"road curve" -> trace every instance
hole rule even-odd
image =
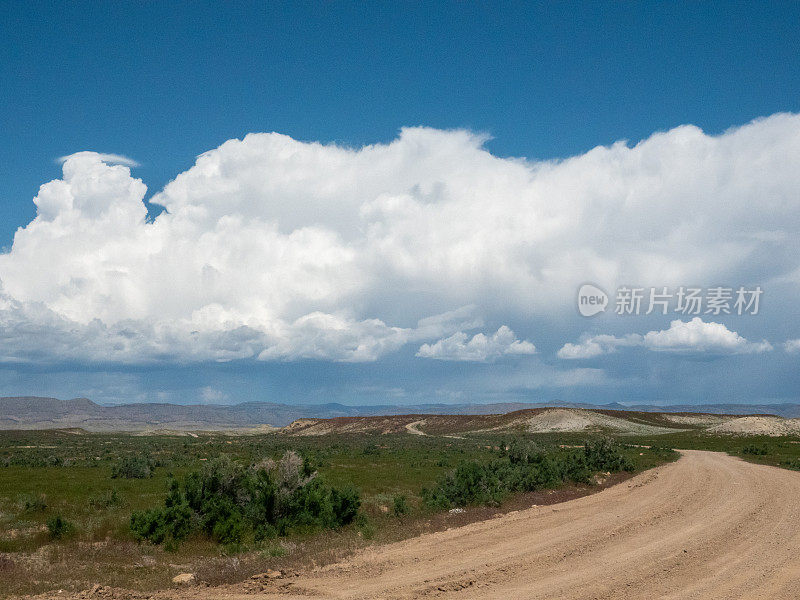
[[[276,581],[256,596],[262,598],[404,599],[409,598],[641,599],[732,598],[800,599],[800,473],[748,463],[724,454],[686,450],[677,462],[654,469],[599,493],[554,506],[536,507],[465,526],[367,550],[346,561],[290,579]],[[207,589],[200,594],[207,598],[254,598],[252,593]]]

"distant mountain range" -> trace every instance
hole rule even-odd
[[[0,401],[0,429],[32,429],[81,428],[88,431],[153,431],[157,430],[202,431],[251,429],[269,426],[282,427],[300,418],[321,418],[412,414],[469,415],[501,414],[518,410],[548,406],[559,406],[654,412],[696,412],[722,414],[771,414],[793,418],[800,417],[800,404],[743,405],[739,404],[681,405],[664,406],[608,404],[603,405],[558,403],[540,404],[522,403],[468,404],[443,404],[350,406],[334,403],[315,405],[294,405],[260,402],[251,402],[234,405],[184,405],[157,403],[143,403],[107,406],[100,405],[84,398],[66,400],[38,397],[2,397]]]

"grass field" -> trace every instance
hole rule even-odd
[[[294,568],[334,560],[365,544],[395,540],[429,530],[489,516],[500,508],[468,508],[465,514],[439,515],[422,505],[420,493],[465,460],[487,462],[498,456],[498,448],[509,436],[474,434],[463,439],[409,434],[381,435],[356,434],[313,437],[291,437],[275,434],[252,436],[205,434],[195,436],[137,436],[54,431],[0,433],[0,597],[59,589],[84,589],[96,583],[147,590],[168,586],[175,573],[189,571],[211,584],[240,579],[269,568]],[[245,465],[267,458],[277,459],[289,448],[309,458],[322,479],[334,485],[352,484],[361,491],[363,517],[358,523],[335,531],[299,533],[242,547],[222,546],[196,536],[169,552],[162,547],[135,541],[129,529],[130,512],[162,505],[171,476],[180,477],[223,454]],[[622,451],[638,472],[677,457],[663,448],[693,448],[725,451],[762,463],[787,466],[800,465],[800,440],[783,438],[741,438],[714,436],[692,431],[656,436],[625,436]],[[588,438],[581,434],[532,434],[527,437],[552,454],[572,452]],[[152,476],[141,479],[112,478],[112,469],[127,457],[146,457],[154,466]],[[55,540],[46,523],[58,515],[75,526],[73,531]],[[401,516],[394,515],[395,497],[404,495],[409,512]],[[534,501],[519,497],[509,499],[508,506],[521,506]]]

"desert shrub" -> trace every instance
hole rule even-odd
[[[364,446],[362,453],[365,455],[376,455],[380,453],[379,447],[376,444],[372,443]]]
[[[341,488],[331,488],[331,494],[334,516],[334,522],[336,527],[344,526],[352,522],[358,513],[361,504],[360,493],[355,487],[349,485]]]
[[[156,544],[161,544],[166,542],[183,540],[191,533],[197,529],[198,524],[195,514],[184,504],[180,505],[134,512],[131,516],[130,523],[131,530],[137,538],[150,541]]]
[[[606,471],[610,472],[629,471],[633,471],[634,467],[632,461],[627,457],[619,452],[619,446],[609,438],[603,438],[595,441],[587,441],[584,446],[584,453],[587,463],[589,469],[595,471]]]
[[[367,515],[362,512],[359,512],[355,520],[355,525],[364,539],[370,539],[374,538],[376,531],[374,525]]]
[[[112,465],[111,476],[112,479],[120,478],[131,479],[145,479],[153,476],[153,464],[151,460],[145,457],[139,456],[126,456],[119,460],[116,464]]]
[[[651,445],[649,449],[650,453],[663,457],[673,457],[677,455],[677,451],[668,446]]]
[[[768,449],[766,445],[748,444],[741,449],[741,454],[746,455],[763,456],[768,454]]]
[[[398,517],[408,514],[410,510],[408,505],[406,496],[401,494],[396,494],[393,498],[393,514]]]
[[[56,540],[65,538],[71,536],[76,530],[75,525],[69,521],[65,519],[60,515],[57,515],[47,520],[46,525],[51,539]]]
[[[90,497],[88,500],[90,506],[95,509],[105,509],[122,505],[122,500],[115,488],[104,492],[98,495]]]
[[[37,495],[30,495],[23,498],[23,507],[25,512],[41,512],[45,511],[47,507],[46,496],[42,493]]]
[[[277,544],[273,544],[264,549],[260,552],[261,556],[266,557],[273,557],[271,558],[281,557],[285,556],[288,552],[286,548],[279,543]]]
[[[54,455],[50,455],[44,459],[45,466],[58,467],[65,466],[65,462],[63,458]]]
[[[785,460],[780,462],[780,466],[790,469],[795,470],[800,470],[800,458],[793,458]]]
[[[471,461],[460,462],[456,469],[440,478],[435,487],[422,489],[423,503],[432,509],[445,510],[454,506],[461,507],[471,504],[483,504],[496,505],[511,493],[556,487],[566,482],[589,483],[593,473],[600,471],[616,472],[624,470],[633,470],[633,463],[619,451],[619,447],[608,439],[587,442],[582,451],[560,452],[547,452],[521,438],[501,443],[499,457],[486,463]]]
[[[182,482],[172,481],[163,507],[132,513],[130,527],[135,537],[158,544],[170,541],[179,541],[194,533],[201,534],[222,544],[233,545],[270,539],[287,534],[292,529],[338,528],[352,522],[358,513],[361,502],[359,493],[351,487],[338,488],[327,485],[317,476],[310,463],[292,451],[287,451],[279,462],[266,460],[247,468],[233,462],[226,455],[211,461],[201,470],[190,473]]]
[[[25,452],[23,453],[15,453],[0,460],[0,466],[43,467],[59,467],[66,466],[63,458],[53,455],[49,455],[45,456],[37,453],[32,454]]]

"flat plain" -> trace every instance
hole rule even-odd
[[[778,418],[547,409],[496,415],[410,415],[305,419],[270,433],[179,432],[150,434],[90,433],[78,429],[0,432],[0,595],[56,597],[236,597],[255,593],[326,597],[420,597],[427,596],[604,598],[626,588],[628,597],[645,597],[648,590],[664,597],[753,597],[756,581],[737,580],[733,573],[767,573],[776,598],[790,597],[796,568],[793,502],[800,479],[800,439],[792,433],[792,420]],[[334,486],[354,485],[361,495],[360,518],[341,528],[325,529],[297,527],[267,539],[225,543],[196,534],[171,547],[140,540],[130,530],[131,513],[162,505],[170,484],[224,456],[242,465],[280,459],[288,450],[303,456],[319,477]],[[441,508],[425,502],[423,488],[432,489],[463,464],[491,465],[515,439],[558,461],[581,455],[583,446],[609,439],[628,466],[618,472],[593,472],[590,477]],[[145,456],[150,473],[140,478],[119,477],[120,465]],[[56,516],[69,524],[63,535],[52,530]],[[172,583],[180,575],[191,575],[191,585]],[[740,431],[750,421],[756,424],[753,431]],[[734,434],[718,428],[733,423]],[[257,576],[269,572],[281,574],[270,579]],[[764,433],[764,421],[778,425]]]

